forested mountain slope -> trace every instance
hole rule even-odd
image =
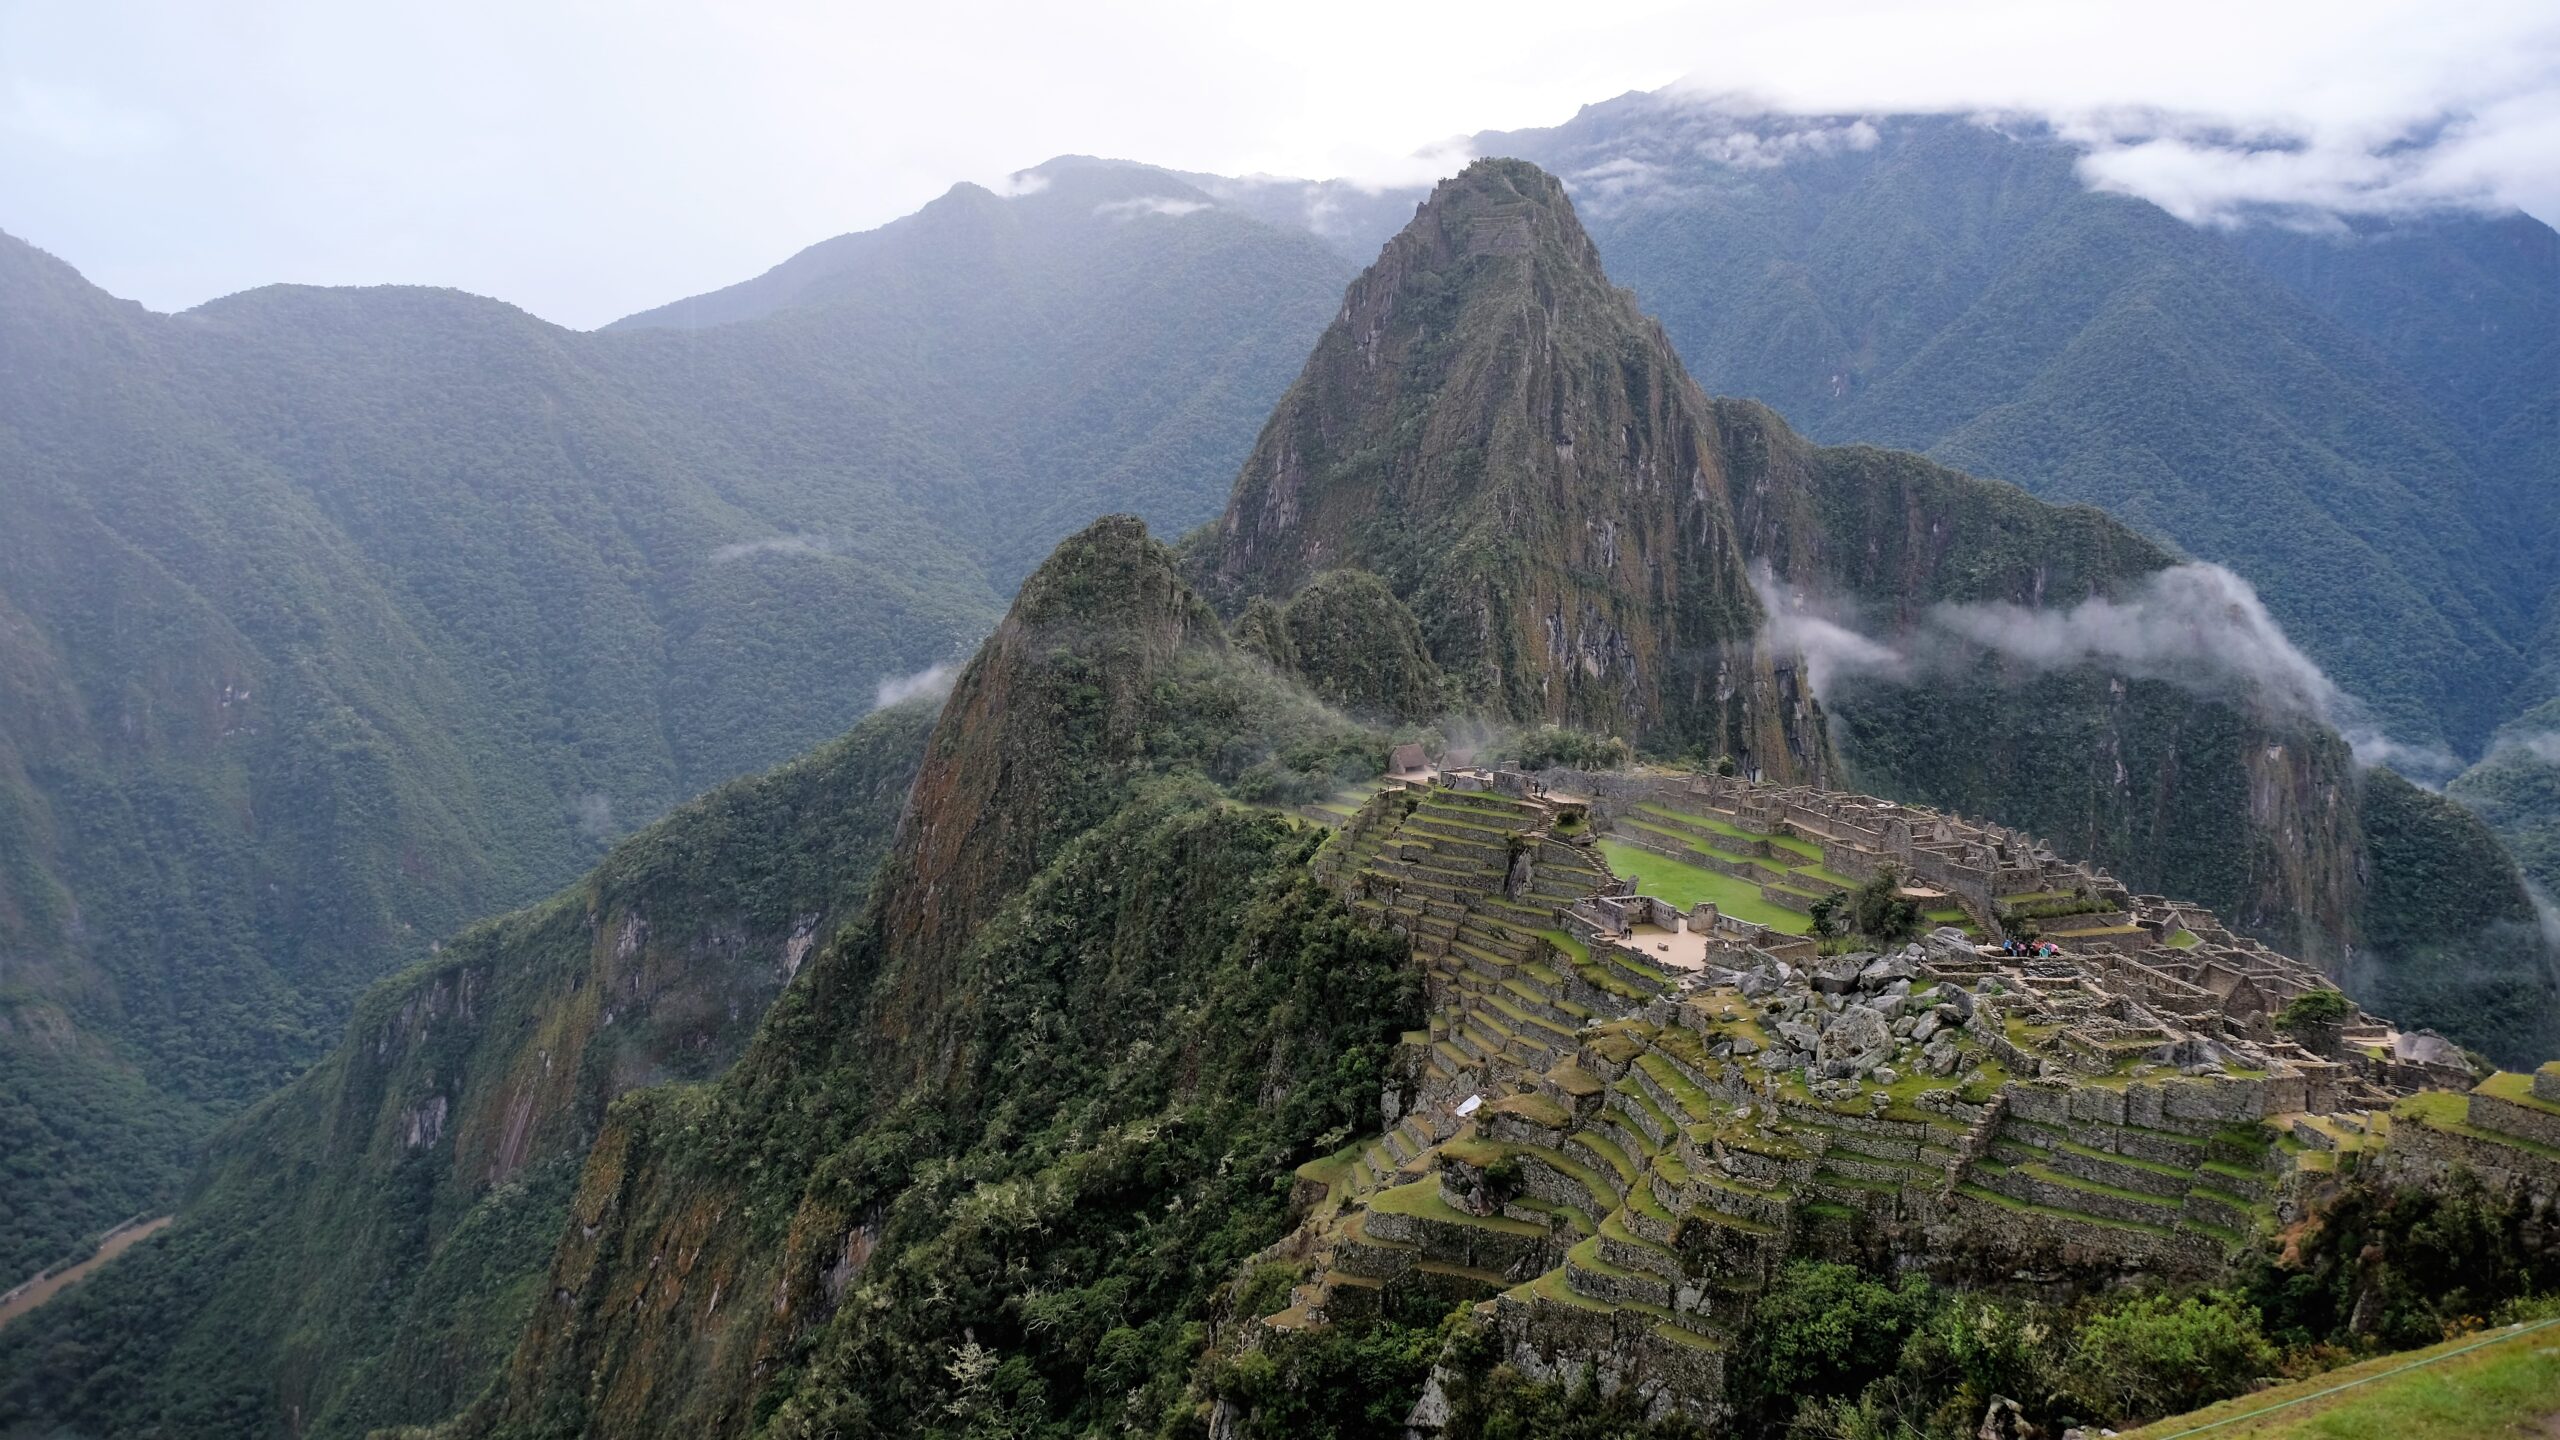
[[[219,1134],[174,1227],[0,1337],[0,1430],[37,1422],[94,1434],[359,1436],[375,1426],[442,1419],[485,1387],[535,1304],[579,1166],[614,1097],[637,1087],[712,1078],[737,1055],[776,994],[861,906],[911,785],[937,705],[916,699],[879,712],[809,757],[702,797],[618,845],[586,879],[536,906],[472,927],[435,957],[367,993],[344,1040],[319,1064]]]
[[[106,296],[49,255],[0,238],[0,1155],[0,1275],[26,1272],[166,1191],[189,1138],[315,1058],[362,987],[473,918],[561,884],[618,835],[721,779],[780,761],[842,731],[873,704],[881,682],[949,659],[994,620],[1017,577],[1058,535],[1111,508],[1181,527],[1206,515],[1349,268],[1312,238],[1223,211],[1182,212],[1183,187],[1106,169],[1062,174],[1015,201],[961,186],[830,284],[717,328],[564,332],[497,302],[436,290],[268,288],[167,317]]]
[[[1363,926],[1305,867],[1322,831],[1221,797],[1243,762],[1277,754],[1331,783],[1336,764],[1375,774],[1385,738],[1344,723],[1233,650],[1164,550],[1130,517],[1109,517],[1069,541],[1035,574],[948,701],[868,914],[817,953],[728,1078],[707,1089],[650,1092],[618,1106],[584,1173],[549,1283],[561,1303],[539,1307],[499,1389],[452,1428],[461,1435],[907,1435],[958,1422],[1153,1430],[1187,1411],[1189,1373],[1205,1342],[1196,1318],[1242,1260],[1285,1228],[1285,1197],[1270,1179],[1371,1124],[1383,1061],[1418,1014],[1419,986],[1395,937]]]

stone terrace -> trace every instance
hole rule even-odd
[[[1878,1247],[1951,1276],[2211,1276],[2393,1133],[2395,1104],[2432,1110],[2428,1150],[2401,1162],[2413,1175],[2514,1151],[2513,1172],[2560,1190],[2560,1078],[2499,1077],[2466,1096],[2473,1077],[2453,1048],[2358,1014],[2316,1055],[2272,1027],[2285,999],[2328,983],[2310,968],[2227,931],[2208,912],[2126,890],[2016,833],[1869,798],[1662,771],[1594,774],[1471,770],[1393,779],[1337,821],[1316,867],[1362,911],[1410,938],[1432,1002],[1381,1105],[1387,1132],[1301,1170],[1306,1223],[1267,1258],[1299,1262],[1305,1279],[1270,1326],[1296,1328],[1371,1309],[1398,1288],[1446,1301],[1480,1299],[1511,1360],[1536,1377],[1597,1379],[1711,1421],[1720,1413],[1723,1367],[1759,1293],[1791,1254],[1875,1255]],[[1616,876],[1594,842],[1602,835],[1742,881],[1789,910],[1895,865],[1937,906],[1938,929],[1898,951],[1824,956],[1812,940],[1728,916],[1710,901],[1680,909]],[[2062,952],[2029,959],[1991,944],[2030,927]]]

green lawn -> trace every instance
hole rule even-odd
[[[1666,900],[1684,910],[1703,900],[1715,903],[1723,913],[1795,936],[1808,933],[1811,924],[1808,916],[1776,905],[1761,897],[1756,886],[1730,876],[1678,861],[1615,840],[1601,839],[1597,847],[1617,875],[1637,878],[1640,892]]]
[[[2469,1336],[2423,1350],[2392,1355],[2258,1393],[2127,1433],[2123,1440],[2163,1440],[2192,1435],[2198,1440],[2524,1440],[2553,1435],[2552,1419],[2560,1416],[2560,1324],[2549,1327]]]

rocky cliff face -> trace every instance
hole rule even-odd
[[[1760,624],[1708,407],[1661,333],[1601,272],[1597,255],[1554,178],[1521,162],[1481,162],[1442,186],[1347,293],[1341,311],[1266,427],[1201,560],[1212,587],[1239,605],[1249,596],[1287,597],[1317,573],[1344,566],[1372,570],[1417,614],[1433,655],[1472,705],[1511,720],[1545,720],[1699,746],[1776,777],[1821,779],[1829,765],[1818,722],[1791,668],[1751,643]]]
[[[42,1417],[92,1433],[132,1433],[147,1415],[168,1434],[360,1435],[376,1425],[441,1419],[488,1382],[526,1317],[562,1222],[577,1169],[614,1098],[636,1088],[715,1076],[741,1051],[772,1000],[837,926],[857,912],[922,754],[932,708],[917,701],[877,714],[842,740],[773,774],[722,788],[620,846],[592,876],[548,902],[466,931],[430,962],[368,994],[343,1043],[317,1067],[219,1137],[173,1229],[48,1309],[46,1326],[14,1329],[0,1355],[0,1416]],[[105,1370],[120,1377],[112,1388],[82,1383]]]

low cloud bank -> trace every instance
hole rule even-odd
[[[875,709],[885,708],[919,696],[927,696],[938,700],[948,694],[956,677],[955,668],[947,663],[939,663],[909,674],[885,677],[879,681],[875,694]]]
[[[2543,763],[2560,765],[2560,730],[2522,734],[2502,734],[2491,746],[2491,755],[2512,751],[2523,751]]]
[[[1867,675],[1904,684],[1959,672],[1985,651],[2041,671],[2093,666],[2121,676],[2164,681],[2208,699],[2246,702],[2275,713],[2321,721],[2342,733],[2363,765],[2388,764],[2413,778],[2440,780],[2460,768],[2455,757],[2441,748],[2395,742],[2369,721],[2361,703],[2341,689],[2287,638],[2248,582],[2221,566],[2196,561],[2155,572],[2118,596],[2094,596],[2063,607],[2033,607],[2004,602],[1934,605],[1912,629],[1887,639],[1861,629],[1855,608],[1840,599],[1782,585],[1764,566],[1755,570],[1754,583],[1766,616],[1762,644],[1802,656],[1816,697],[1827,698],[1843,680]]]
[[[1203,200],[1189,200],[1166,196],[1145,196],[1101,203],[1095,207],[1095,215],[1100,218],[1125,219],[1148,215],[1178,218],[1214,208],[1211,202]]]
[[[831,546],[824,536],[795,534],[719,546],[710,553],[709,560],[714,564],[727,564],[765,554],[828,554]]]

